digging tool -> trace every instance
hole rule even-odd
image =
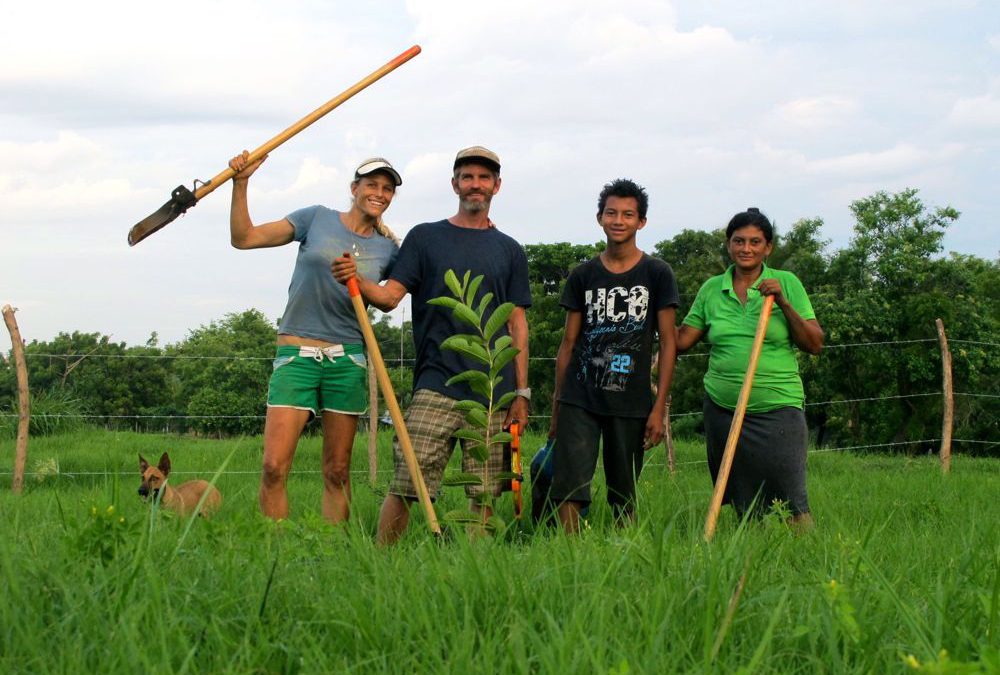
[[[348,279],[347,286],[368,351],[369,359],[372,363],[387,407],[390,413],[399,442],[412,482],[416,488],[419,500],[424,509],[429,527],[435,535],[441,535],[441,530],[412,446],[411,441],[382,356],[362,299],[357,278]]]
[[[201,199],[223,184],[235,175],[235,171],[228,167],[207,182],[195,181],[193,191],[181,184],[171,192],[171,199],[155,212],[132,227],[128,234],[128,244],[133,246],[165,226],[184,213]],[[250,153],[248,164],[263,157],[294,136],[358,93],[414,57],[422,51],[419,46],[415,45],[410,48],[292,125]]]
[[[741,430],[752,387],[752,383],[757,366],[774,300],[774,296],[768,295],[764,299],[757,325],[749,361],[735,411],[715,485],[705,525],[704,535],[705,541],[711,541],[714,535],[716,526]]]
[[[514,517],[519,520],[522,515],[522,484],[523,480],[521,456],[521,447],[520,426],[520,422],[513,422],[510,426],[509,431],[512,437],[510,445],[511,455],[511,472],[513,475],[511,479],[511,490],[513,498],[514,508]]]

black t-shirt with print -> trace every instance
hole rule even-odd
[[[582,327],[561,387],[560,401],[582,407],[596,414],[630,417],[647,417],[652,405],[651,380],[652,343],[657,331],[657,317],[659,310],[678,305],[679,299],[676,281],[670,265],[645,253],[639,262],[625,273],[613,274],[606,269],[598,256],[572,269],[559,302],[566,310],[582,312]]]

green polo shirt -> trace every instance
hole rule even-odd
[[[803,285],[794,274],[764,266],[761,276],[748,291],[747,304],[741,303],[733,288],[733,264],[725,273],[707,280],[699,290],[695,300],[683,323],[705,332],[705,338],[711,346],[708,369],[704,377],[705,392],[718,406],[735,410],[749,360],[757,324],[763,304],[763,297],[756,288],[763,278],[774,278],[779,281],[784,296],[803,319],[815,319],[815,314]],[[788,322],[779,307],[775,306],[772,311],[754,379],[747,410],[751,412],[765,412],[784,407],[804,407],[804,393]]]

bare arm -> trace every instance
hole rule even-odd
[[[507,328],[512,340],[512,346],[520,350],[514,360],[515,382],[515,388],[524,389],[528,387],[528,327],[525,308],[516,306],[507,321]],[[512,403],[505,421],[505,427],[515,420],[519,422],[522,429],[527,426],[529,413],[529,401],[521,397],[516,397]]]
[[[338,282],[345,284],[352,277],[357,279],[361,295],[366,302],[385,312],[390,311],[395,308],[407,293],[407,288],[397,281],[390,279],[383,284],[377,283],[358,274],[356,264],[353,258],[349,253],[345,252],[342,256],[334,259],[331,268],[333,275]]]
[[[824,332],[816,319],[803,319],[783,294],[781,289],[780,282],[776,279],[763,279],[758,287],[762,295],[773,295],[775,303],[779,306],[787,321],[793,342],[802,350],[812,354],[820,354],[824,341]]]
[[[659,340],[657,390],[656,398],[646,424],[644,445],[647,449],[655,446],[662,440],[664,433],[664,418],[666,410],[666,402],[669,392],[676,360],[676,351],[675,307],[661,309],[657,314],[657,320]]]
[[[676,353],[681,354],[686,352],[701,340],[705,333],[704,330],[698,329],[686,324],[682,324],[676,331]]]
[[[555,378],[549,435],[550,439],[555,436],[557,426],[559,399],[561,392],[561,387],[571,360],[574,347],[582,329],[582,311],[568,311],[566,319],[563,337],[557,353],[555,371]]]
[[[266,156],[251,164],[247,162],[248,153],[246,151],[229,161],[229,167],[238,172],[233,179],[233,187],[230,217],[231,245],[240,250],[280,246],[292,242],[294,235],[294,226],[286,219],[270,222],[255,226],[249,215],[247,195],[249,178],[266,158]]]

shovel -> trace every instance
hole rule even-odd
[[[716,481],[704,531],[704,540],[712,541],[726,488],[751,391],[752,385],[774,300],[774,296],[768,295],[764,299],[757,325],[748,365],[738,399]]]
[[[180,185],[171,192],[171,199],[155,212],[132,227],[128,234],[128,244],[133,246],[165,226],[184,213],[201,199],[213,191],[234,176],[236,172],[229,167],[207,182],[195,181],[194,191],[190,190],[184,185]],[[248,164],[264,156],[356,94],[420,53],[420,47],[415,45],[324,104],[285,130],[250,153]]]
[[[369,360],[374,368],[385,402],[392,419],[402,453],[410,475],[411,481],[416,489],[419,501],[424,509],[429,528],[436,535],[441,535],[441,529],[425,483],[388,373],[362,299],[357,279],[352,277],[348,280],[347,287],[368,351]]]

